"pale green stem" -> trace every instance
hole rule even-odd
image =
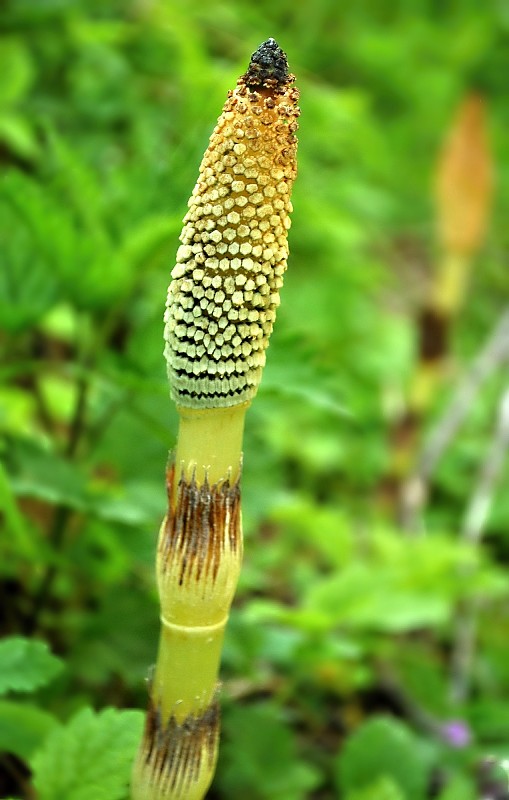
[[[197,410],[178,408],[180,420],[175,458],[176,474],[175,491],[182,472],[189,477],[195,470],[195,477],[198,484],[203,484],[206,476],[210,485],[229,478],[232,483],[239,477],[245,416],[249,403],[228,408],[204,409]]]

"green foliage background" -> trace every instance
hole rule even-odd
[[[509,10],[504,1],[362,0],[355,2],[145,0],[5,0],[0,13],[0,469],[2,656],[0,687],[9,695],[0,704],[0,797],[43,798],[123,798],[142,713],[110,709],[145,708],[145,679],[157,646],[158,610],[153,574],[155,538],[165,505],[164,468],[178,425],[168,394],[162,355],[162,310],[182,219],[204,148],[225,97],[260,42],[273,35],[285,50],[302,92],[298,179],[295,189],[290,264],[262,387],[249,413],[245,444],[244,490],[245,564],[224,653],[224,737],[213,798],[386,800],[475,799],[488,778],[508,797],[503,769],[485,759],[509,757],[509,670],[507,665],[509,502],[503,489],[496,494],[481,549],[459,543],[463,515],[491,436],[506,376],[500,369],[490,378],[460,434],[440,462],[426,514],[428,536],[410,541],[380,510],[376,494],[389,460],[388,428],[414,367],[415,310],[437,259],[431,186],[437,154],[457,106],[471,89],[487,99],[497,187],[488,239],[475,264],[467,305],[454,326],[452,372],[426,423],[432,425],[508,303],[509,147]],[[468,701],[457,707],[450,702],[450,659],[457,606],[474,599],[480,619]],[[456,748],[442,726],[455,719],[471,737]],[[82,731],[87,731],[91,757],[79,753]]]

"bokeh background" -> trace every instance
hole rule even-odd
[[[211,798],[389,800],[509,798],[504,760],[509,758],[509,579],[509,503],[506,461],[508,333],[503,326],[509,283],[509,6],[502,0],[409,0],[205,2],[190,0],[5,0],[0,6],[0,351],[0,601],[5,653],[21,671],[41,657],[40,675],[20,683],[10,675],[0,707],[0,797],[73,800],[122,798],[142,715],[119,711],[114,720],[133,730],[120,756],[99,738],[109,725],[104,708],[145,708],[147,674],[158,644],[158,608],[153,572],[155,540],[165,506],[164,469],[178,429],[162,359],[162,312],[182,220],[204,149],[225,97],[258,45],[272,35],[286,51],[301,92],[300,145],[289,266],[262,387],[248,415],[243,475],[245,563],[226,641],[223,669],[223,745]],[[423,365],[422,314],[450,256],[438,231],[457,188],[488,219],[461,259],[467,287],[448,316],[448,334]],[[426,480],[427,491],[406,519],[401,500],[433,429],[449,412],[454,424]],[[467,103],[475,104],[473,128],[462,129],[467,179],[455,172],[436,202],[446,143]],[[99,760],[119,784],[101,793],[89,769]],[[97,746],[79,760],[84,708]],[[424,371],[433,386],[416,411],[410,398]],[[463,416],[453,398],[468,395]]]

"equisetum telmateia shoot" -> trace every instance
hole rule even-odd
[[[133,769],[132,800],[203,799],[214,775],[219,736],[218,672],[224,632],[241,567],[242,549],[240,486],[243,429],[246,411],[260,383],[287,263],[292,187],[296,172],[298,93],[284,53],[273,39],[268,39],[253,54],[248,69],[228,96],[201,163],[198,179],[190,199],[168,293],[164,330],[165,350],[172,399],[176,402],[180,421],[176,448],[167,471],[168,511],[160,529],[157,557],[157,578],[161,609],[161,633],[157,660],[150,686],[150,700],[142,743]]]

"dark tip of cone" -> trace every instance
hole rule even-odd
[[[288,63],[286,55],[273,38],[269,38],[259,46],[252,56],[250,62],[249,67],[244,77],[246,84],[254,87],[266,85],[267,81],[274,86],[274,82],[278,85],[288,83],[289,79]]]

